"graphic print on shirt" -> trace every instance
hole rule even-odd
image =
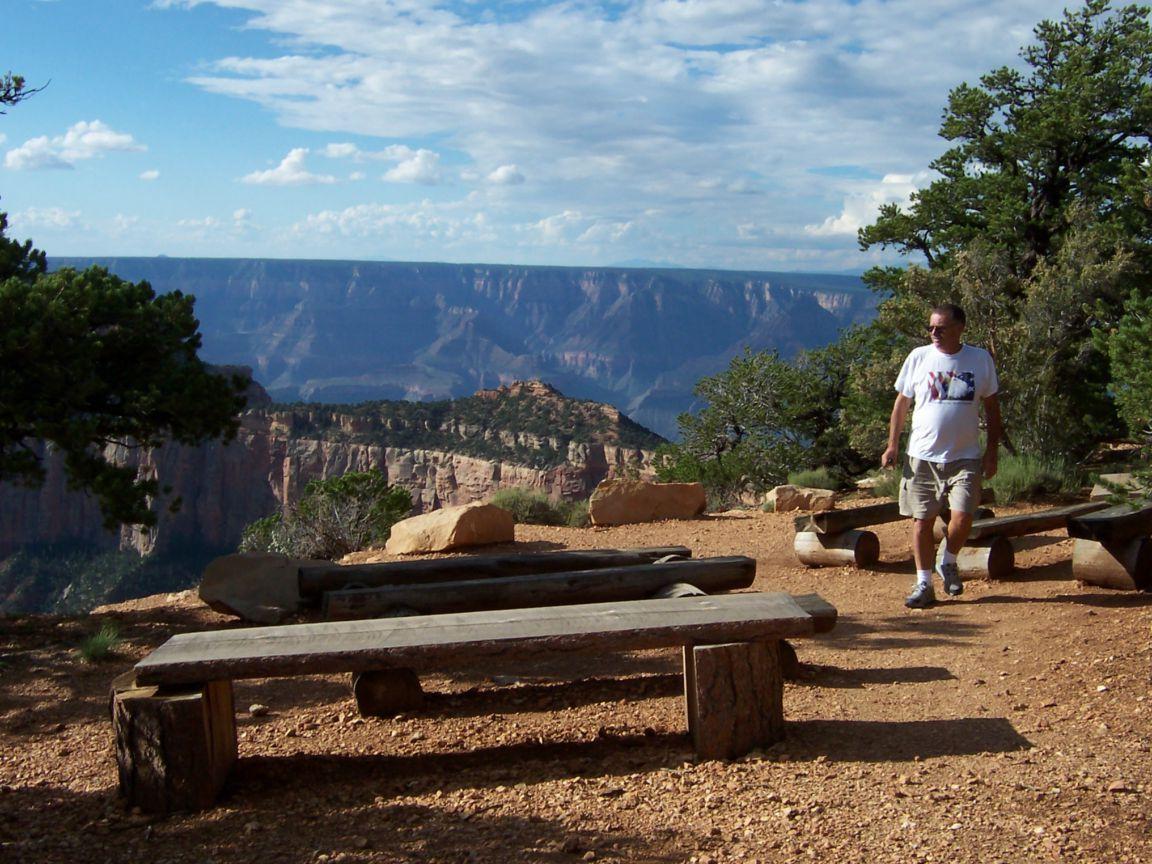
[[[975,398],[975,373],[970,371],[944,371],[940,372],[928,372],[928,402],[972,402]]]

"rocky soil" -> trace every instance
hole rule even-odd
[[[1071,579],[1071,544],[1057,532],[1020,542],[1012,581],[969,584],[964,596],[916,613],[901,606],[912,574],[905,524],[881,526],[882,562],[871,570],[802,568],[792,555],[790,515],[718,514],[701,520],[594,530],[518,526],[518,548],[541,549],[685,544],[702,555],[749,554],[759,559],[758,588],[820,593],[840,609],[839,626],[825,637],[798,642],[802,678],[786,685],[787,739],[733,763],[695,761],[686,735],[677,655],[656,652],[525,667],[449,670],[425,683],[433,695],[423,712],[386,719],[358,718],[343,677],[238,682],[240,758],[220,806],[205,813],[156,818],[128,811],[119,803],[107,701],[110,680],[174,632],[237,625],[201,606],[191,593],[150,598],[98,611],[82,619],[0,618],[0,862],[557,862],[996,862],[1152,860],[1152,665],[1152,596],[1081,586]],[[111,618],[126,638],[111,662],[86,664],[75,650],[84,637]]]

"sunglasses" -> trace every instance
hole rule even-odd
[[[955,322],[945,325],[928,325],[926,329],[930,333],[936,334],[937,333],[941,333],[954,326]]]

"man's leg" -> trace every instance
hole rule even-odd
[[[933,571],[935,564],[935,553],[934,526],[938,517],[921,519],[913,519],[912,538],[914,561],[918,571]]]
[[[950,515],[950,520],[946,528],[946,549],[954,555],[958,554],[966,542],[972,526],[974,514],[952,511]]]
[[[935,604],[936,600],[932,584],[934,561],[933,525],[938,517],[941,501],[934,470],[930,464],[910,458],[906,464],[900,492],[900,512],[912,518],[912,552],[917,571],[917,582],[912,593],[905,599],[905,605],[910,608],[926,608]]]
[[[943,579],[945,590],[951,596],[960,596],[964,589],[956,559],[967,541],[981,494],[980,463],[976,460],[966,460],[952,466],[949,472],[947,493],[949,502],[950,518],[945,530],[945,540],[943,553],[936,568]]]

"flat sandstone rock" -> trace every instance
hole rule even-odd
[[[591,496],[589,503],[589,515],[593,525],[616,525],[649,522],[667,519],[693,519],[706,510],[706,495],[701,483],[655,483],[640,481],[614,479],[601,482]]]
[[[444,551],[466,547],[514,541],[514,518],[508,511],[487,503],[475,502],[467,505],[444,508],[404,520],[393,525],[385,550],[390,554],[413,554]]]

